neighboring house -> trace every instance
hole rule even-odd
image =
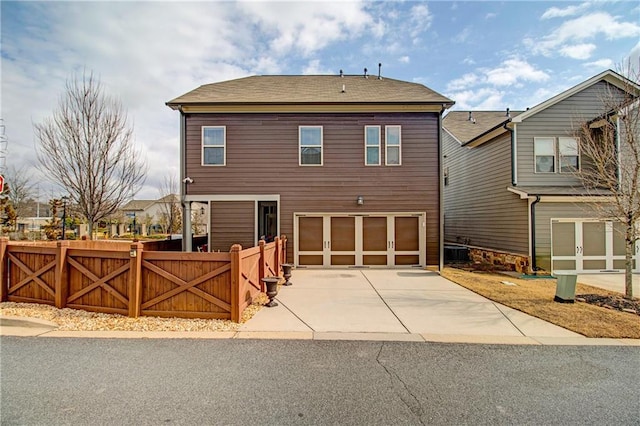
[[[209,202],[211,215],[210,250],[228,251],[234,242],[246,247],[255,246],[261,237],[268,239],[284,234],[289,238],[289,260],[300,266],[378,266],[439,265],[441,257],[441,172],[439,167],[441,115],[454,102],[423,85],[367,75],[341,75],[301,76],[256,76],[204,85],[166,104],[181,113],[181,175],[186,210],[195,202]]]
[[[119,212],[116,216],[121,217],[118,223],[112,225],[111,233],[120,235],[131,232],[134,228],[136,234],[144,236],[156,233],[170,233],[168,228],[170,220],[168,219],[173,207],[174,220],[177,224],[181,224],[180,209],[180,197],[176,194],[169,194],[159,199],[153,200],[131,200],[121,208]],[[195,216],[206,215],[205,209],[205,205],[195,207],[192,213],[195,220]],[[200,232],[206,234],[206,227],[203,226]]]
[[[507,264],[522,272],[535,270],[585,272],[620,270],[624,269],[624,239],[618,231],[622,224],[597,219],[593,203],[606,202],[608,192],[586,191],[573,170],[583,166],[578,150],[578,142],[573,136],[573,129],[583,122],[599,118],[605,111],[602,100],[609,89],[614,93],[628,86],[623,77],[609,69],[524,112],[494,111],[451,111],[443,120],[443,148],[445,231],[445,242],[470,247],[474,259],[482,257],[490,262]]]

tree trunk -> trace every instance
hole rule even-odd
[[[93,229],[94,225],[92,221],[88,221],[88,238],[89,240],[93,240]]]
[[[635,245],[636,239],[635,230],[633,225],[627,225],[625,244],[625,298],[629,299],[633,298],[633,288],[632,284],[633,272],[633,256],[635,253]]]

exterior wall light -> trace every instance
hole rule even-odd
[[[364,200],[363,196],[359,195],[358,195],[356,199],[357,206],[358,205],[364,205]]]

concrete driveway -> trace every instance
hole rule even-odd
[[[625,273],[600,273],[598,274],[579,274],[577,281],[580,283],[586,284],[617,292],[624,294],[625,282]],[[634,297],[640,297],[640,274],[635,273],[632,278],[632,285]]]
[[[417,269],[360,270],[356,269],[330,270],[295,269],[292,278],[293,286],[281,287],[277,299],[279,306],[262,310],[241,328],[242,336],[251,337],[253,332],[297,332],[300,338],[311,333],[317,339],[350,338],[353,334],[368,333],[371,339],[419,340],[468,341],[470,335],[474,341],[483,341],[483,336],[492,341],[501,338],[514,343],[525,343],[532,337],[543,339],[585,339],[583,336],[486,299],[444,278],[434,272]]]

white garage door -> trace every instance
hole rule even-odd
[[[410,214],[402,213],[379,214],[338,214],[295,214],[294,232],[296,236],[294,252],[296,266],[322,266],[361,267],[384,266],[405,266],[424,265],[426,260],[425,245],[425,213]]]
[[[620,222],[604,221],[554,219],[552,223],[551,233],[552,243],[552,272],[569,272],[586,273],[623,271],[625,259],[624,228]],[[635,255],[633,269],[638,271],[638,263]],[[638,245],[636,245],[636,254],[638,251]]]

